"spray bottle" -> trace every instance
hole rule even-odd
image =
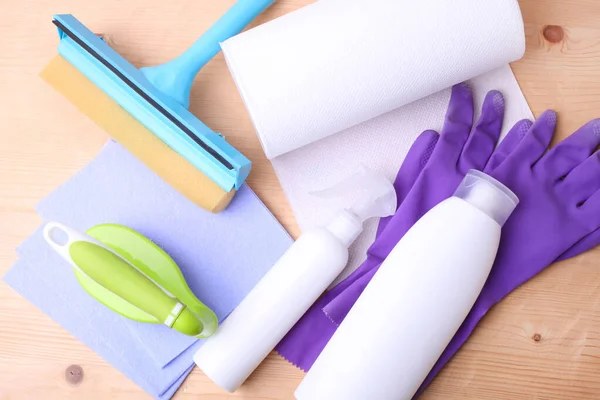
[[[363,222],[372,217],[385,217],[395,213],[397,202],[394,187],[389,180],[363,167],[358,173],[332,188],[313,194],[323,197],[338,197],[356,195],[351,206],[340,211],[327,226],[315,228],[302,234],[223,323],[216,332],[194,355],[194,361],[206,375],[218,385],[231,393],[239,387],[333,281],[344,269],[348,260],[348,248],[363,230]]]

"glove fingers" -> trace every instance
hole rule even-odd
[[[589,122],[550,150],[539,163],[549,174],[557,179],[566,175],[573,169],[586,160],[594,151],[600,143],[600,118]]]
[[[550,144],[556,128],[557,117],[555,111],[549,110],[543,113],[534,123],[515,150],[508,158],[517,159],[510,165],[520,165],[521,162],[525,162],[531,165],[535,164],[543,155],[547,150]]]
[[[486,173],[490,173],[503,163],[506,158],[514,151],[530,129],[533,123],[532,121],[525,119],[516,123],[506,136],[500,143],[490,158],[484,170]]]
[[[560,185],[560,189],[576,204],[582,203],[589,199],[593,194],[600,190],[600,152],[596,152],[586,160],[576,167],[568,174]]]
[[[434,153],[436,159],[456,164],[458,161],[463,148],[468,139],[473,125],[474,111],[473,96],[472,91],[466,83],[464,83],[453,86],[450,100],[442,132]]]
[[[467,171],[470,169],[482,170],[485,166],[493,152],[499,139],[504,118],[505,103],[502,94],[498,91],[490,91],[486,96],[482,108],[482,113],[475,126],[464,147],[459,163],[461,171]]]
[[[439,136],[437,132],[431,130],[427,130],[419,135],[411,147],[399,170],[394,183],[394,187],[396,191],[398,207],[402,203],[410,191],[417,179],[419,175],[429,160],[436,146]],[[376,239],[385,228],[393,216],[380,219],[376,234]]]

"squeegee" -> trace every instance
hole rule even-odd
[[[196,204],[212,212],[219,212],[225,209],[250,172],[251,162],[225,140],[223,136],[210,129],[188,110],[191,86],[195,77],[202,67],[220,51],[220,43],[242,31],[253,19],[269,7],[275,0],[239,0],[185,52],[173,60],[161,65],[138,69],[111,48],[102,37],[96,35],[70,14],[55,15],[52,22],[58,28],[59,38],[58,54],[41,73],[42,78],[57,90],[164,180]]]

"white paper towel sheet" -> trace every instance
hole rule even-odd
[[[302,230],[328,221],[341,207],[340,200],[315,198],[308,192],[329,187],[347,177],[363,164],[393,179],[414,139],[424,130],[441,128],[449,98],[449,86],[469,79],[479,107],[488,90],[497,89],[505,95],[507,108],[504,133],[520,118],[532,118],[529,108],[507,63],[520,58],[524,50],[523,22],[516,0],[321,0],[308,6],[234,37],[222,44],[225,57],[251,117],[262,145],[274,168]],[[340,279],[356,268],[366,258],[366,250],[374,238],[377,221],[371,220],[352,247],[348,267]]]

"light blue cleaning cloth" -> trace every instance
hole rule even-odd
[[[219,214],[212,214],[200,208],[173,189],[117,143],[110,141],[96,159],[79,173],[37,205],[37,210],[45,220],[55,220],[82,231],[101,223],[118,223],[132,228],[148,237],[169,254],[182,270],[188,284],[198,298],[214,311],[221,320],[229,314],[292,243],[292,239],[247,185],[242,186],[228,208]],[[165,365],[193,343],[192,339],[161,325],[151,325],[127,321],[132,330],[142,341],[161,366]]]
[[[247,186],[242,187],[227,210],[215,216],[199,208],[179,194],[115,142],[109,142],[98,156],[77,175],[40,203],[38,210],[45,219],[58,221],[83,231],[98,223],[113,222],[132,227],[156,242],[178,263],[189,285],[199,298],[215,311],[221,320],[232,310],[292,243],[291,238]],[[200,343],[162,326],[137,323],[117,315],[92,299],[78,284],[69,266],[59,258],[52,257],[38,232],[18,250],[22,258],[5,277],[5,281],[47,313],[150,393],[158,397],[193,365],[191,356]],[[36,303],[32,291],[31,275],[41,284],[33,290],[40,301]],[[51,291],[59,291],[64,302],[52,301],[56,294],[44,295]],[[112,355],[111,350],[125,359],[130,367]],[[82,332],[82,324],[93,328]]]
[[[166,367],[162,368],[154,362],[138,339],[130,334],[129,330],[123,322],[124,318],[113,312],[106,313],[102,306],[89,295],[79,295],[72,274],[39,274],[43,270],[63,270],[62,265],[58,268],[51,264],[57,255],[45,252],[38,258],[47,260],[48,264],[34,264],[21,258],[5,276],[5,280],[19,293],[111,364],[116,367],[144,390],[157,399],[169,399],[183,381],[193,366],[191,361],[195,349],[199,348],[199,344],[192,346]],[[40,230],[22,246],[22,251],[31,251],[30,246],[40,250],[41,231]],[[60,285],[51,285],[45,279],[63,277],[65,279]],[[106,324],[103,329],[99,324]],[[118,337],[119,341],[114,340]]]

